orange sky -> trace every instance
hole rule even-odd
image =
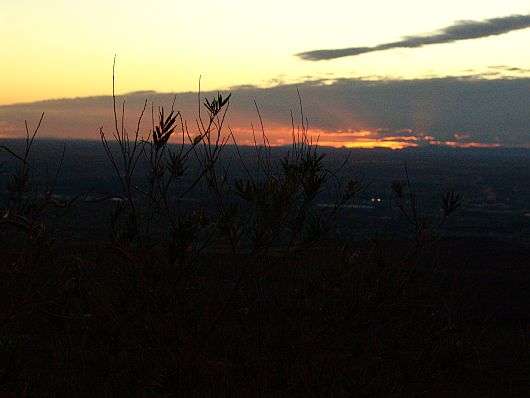
[[[234,91],[230,121],[231,127],[238,130],[240,141],[252,143],[250,122],[257,124],[252,95],[263,106],[264,120],[274,143],[290,142],[290,110],[298,111],[295,85],[312,87],[301,94],[314,135],[319,135],[320,144],[337,146],[401,148],[424,144],[454,146],[527,145],[523,127],[527,120],[518,113],[526,101],[520,97],[502,98],[501,103],[516,104],[501,111],[489,110],[490,103],[481,103],[481,92],[466,93],[474,87],[442,87],[444,96],[437,96],[438,86],[415,87],[425,80],[474,76],[481,79],[527,79],[530,75],[530,52],[526,51],[530,37],[530,30],[515,20],[529,13],[528,0],[447,0],[443,2],[427,2],[420,0],[361,2],[334,0],[319,2],[271,0],[259,3],[242,0],[179,2],[171,0],[45,0],[0,1],[0,132],[0,137],[13,137],[23,132],[24,120],[37,120],[41,112],[46,113],[42,134],[62,138],[96,138],[100,125],[109,125],[109,99],[94,100],[89,98],[112,94],[112,63],[116,55],[116,93],[121,96],[131,92],[151,90],[162,93],[177,93],[191,102],[198,89],[199,75],[203,92]],[[307,52],[342,48],[388,48],[357,55],[314,62],[298,55]],[[404,47],[391,44],[444,36],[449,37],[431,45]],[[46,103],[10,107],[9,105],[79,97],[88,99],[84,102],[61,102],[61,107]],[[471,39],[453,39],[462,31],[476,32],[478,26],[486,32]],[[384,91],[386,82],[402,92],[389,101]],[[187,119],[193,123],[196,116],[185,103]],[[462,119],[473,112],[486,122]],[[133,118],[138,109],[135,101],[127,114]],[[454,96],[458,97],[459,107],[449,108]],[[488,33],[496,23],[500,33]],[[399,81],[413,83],[399,89]],[[421,139],[421,134],[434,136],[432,140]]]

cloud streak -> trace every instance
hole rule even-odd
[[[530,15],[512,15],[506,17],[496,18],[479,21],[465,20],[457,22],[440,30],[424,34],[419,34],[405,37],[397,41],[386,43],[371,47],[355,47],[336,49],[313,50],[296,54],[300,59],[311,61],[327,60],[349,56],[354,56],[366,53],[382,51],[398,48],[416,48],[436,44],[453,43],[459,41],[495,36],[530,27]]]

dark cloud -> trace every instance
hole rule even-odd
[[[480,38],[499,35],[518,30],[530,27],[530,15],[513,15],[506,17],[489,19],[482,21],[473,21],[469,20],[459,21],[452,25],[437,31],[425,34],[406,36],[401,40],[382,44],[372,47],[357,47],[337,49],[317,50],[303,52],[295,55],[303,59],[312,61],[325,60],[348,56],[353,56],[371,52],[382,51],[397,48],[415,48],[433,44],[452,43],[457,41]]]
[[[456,135],[465,136],[467,141],[511,146],[530,145],[530,79],[484,79],[448,77],[416,80],[369,81],[354,79],[340,79],[331,84],[309,82],[299,86],[304,105],[304,113],[308,115],[310,127],[324,131],[366,130],[379,131],[379,137],[401,135],[405,131],[432,136],[441,141],[452,141]],[[255,93],[258,103],[264,107],[262,113],[265,119],[285,117],[286,108],[293,108],[295,87],[283,86],[269,89],[259,94]]]
[[[283,85],[270,88],[240,87],[233,89],[227,121],[240,143],[252,143],[251,124],[258,130],[260,125],[254,102],[259,106],[265,129],[272,142],[277,144],[290,140],[291,109],[297,125],[300,119],[297,88],[301,95],[304,115],[308,118],[310,130],[319,134],[321,142],[340,142],[370,140],[414,141],[415,136],[429,141],[446,142],[456,141],[491,145],[500,144],[504,146],[530,146],[530,78],[490,79],[448,77],[416,80],[386,80],[338,79],[334,81],[315,80],[293,85]],[[24,118],[31,123],[38,120],[41,112],[45,112],[45,119],[41,130],[42,136],[97,139],[100,126],[110,133],[114,122],[112,114],[112,98],[107,96],[43,102],[0,107],[0,136],[24,136]],[[146,95],[130,94],[118,98],[119,104],[124,99],[126,111],[126,127],[133,132],[145,99],[154,103],[155,111],[158,105],[171,106],[175,94],[145,93]],[[196,93],[182,93],[176,95],[175,107],[181,110],[193,136],[198,105]],[[148,132],[151,126],[151,115],[145,115],[142,130]],[[211,97],[217,93],[205,92],[202,96]]]

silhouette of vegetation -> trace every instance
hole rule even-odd
[[[19,162],[8,185],[0,220],[0,396],[239,396],[316,397],[511,396],[528,387],[529,348],[524,331],[497,330],[464,322],[459,315],[459,300],[445,276],[437,272],[437,259],[430,250],[448,218],[461,206],[461,197],[452,190],[441,197],[439,222],[430,227],[422,215],[409,176],[392,184],[395,206],[414,230],[413,243],[404,249],[387,246],[383,240],[348,243],[333,229],[342,207],[354,198],[363,186],[353,178],[343,182],[326,164],[326,155],[310,140],[302,106],[300,126],[293,125],[293,145],[279,160],[273,158],[262,126],[263,146],[256,143],[253,164],[243,157],[225,121],[231,95],[205,99],[194,128],[190,129],[175,108],[152,110],[153,126],[145,138],[139,128],[147,106],[146,101],[133,134],[129,135],[114,100],[115,123],[111,138],[100,128],[101,143],[120,183],[117,192],[102,194],[93,201],[115,203],[107,218],[108,235],[94,244],[61,244],[61,219],[85,194],[61,201],[53,194],[61,166],[43,192],[31,184],[31,149],[42,119],[31,134],[28,128],[24,154],[2,147]],[[314,205],[323,190],[334,190],[335,203],[322,209]],[[231,139],[239,158],[227,160],[220,155]],[[232,177],[231,168],[237,161],[245,176]],[[202,203],[190,195],[198,189],[202,194]]]

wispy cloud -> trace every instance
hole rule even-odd
[[[416,48],[436,44],[451,43],[459,41],[500,35],[513,31],[523,29],[530,27],[530,15],[513,15],[505,17],[489,19],[481,21],[463,20],[439,30],[428,33],[406,36],[402,39],[397,41],[386,43],[371,47],[354,47],[338,49],[332,49],[314,50],[295,54],[300,58],[311,61],[326,60],[348,56],[353,56],[371,52],[382,51],[397,48]]]

